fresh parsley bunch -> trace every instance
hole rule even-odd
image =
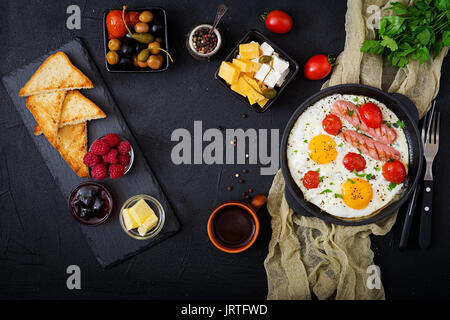
[[[438,56],[444,46],[450,46],[450,0],[416,0],[413,6],[406,7],[402,4],[397,2],[393,3],[391,8],[395,15],[383,17],[380,21],[378,34],[379,40],[364,40],[360,51],[383,55],[386,55],[392,66],[397,67],[404,67],[409,63],[410,59],[417,60],[422,63],[430,59],[431,55],[434,57]]]

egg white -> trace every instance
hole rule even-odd
[[[342,194],[341,188],[343,183],[350,179],[358,177],[353,173],[348,171],[343,164],[343,158],[349,152],[360,153],[358,150],[339,137],[330,135],[323,130],[322,121],[330,111],[333,101],[341,99],[357,104],[362,104],[366,102],[373,102],[379,106],[383,115],[383,119],[393,124],[399,120],[397,116],[382,103],[374,99],[362,96],[335,94],[324,98],[309,107],[300,115],[289,134],[287,146],[287,154],[288,166],[292,177],[303,193],[305,199],[332,215],[347,218],[355,218],[369,215],[388,205],[401,191],[403,184],[399,184],[389,191],[389,183],[382,175],[382,167],[384,162],[375,160],[368,156],[362,155],[366,161],[366,168],[357,174],[365,173],[376,177],[369,181],[373,191],[373,197],[368,206],[360,210],[352,209],[345,204],[342,198],[336,197],[335,194]],[[319,165],[310,159],[308,146],[311,139],[320,134],[324,134],[330,136],[336,142],[337,158],[328,164]],[[409,156],[408,145],[405,134],[401,128],[392,126],[397,134],[397,139],[391,146],[397,149],[401,154],[401,160],[408,169]],[[310,170],[318,171],[322,178],[318,188],[308,190],[302,184],[303,175]],[[345,120],[341,119],[343,125],[349,129],[356,130],[353,126]],[[323,192],[328,189],[332,192]]]

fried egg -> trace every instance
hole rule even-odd
[[[393,186],[382,176],[382,167],[384,163],[362,154],[366,162],[366,168],[362,171],[354,173],[345,168],[343,164],[343,157],[351,151],[360,155],[360,151],[344,141],[339,135],[333,136],[325,132],[322,126],[322,121],[329,112],[334,101],[341,99],[357,104],[372,102],[379,106],[383,115],[383,119],[393,124],[399,121],[398,117],[382,103],[374,99],[363,96],[335,94],[322,99],[306,109],[299,117],[290,132],[287,144],[287,157],[289,170],[294,180],[303,193],[305,199],[332,215],[345,218],[356,218],[372,214],[382,209],[395,199],[402,189],[403,183]],[[401,161],[408,169],[409,153],[406,137],[401,127],[391,126],[397,132],[397,139],[391,146],[397,149],[401,154]],[[303,185],[302,180],[305,174],[311,170],[319,172],[321,178],[318,188],[306,189]],[[356,130],[352,125],[341,118],[342,124],[346,128]]]

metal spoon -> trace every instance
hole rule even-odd
[[[209,30],[209,34],[212,34],[217,26],[217,25],[221,19],[228,9],[228,7],[224,4],[220,4],[218,7],[216,14],[216,16],[212,27],[210,31]]]

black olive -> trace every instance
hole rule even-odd
[[[161,21],[155,20],[150,30],[153,35],[156,36],[160,35],[162,33],[163,29],[162,23],[160,22]]]
[[[133,66],[133,62],[131,58],[127,57],[121,57],[119,61],[119,65],[123,67],[129,67]]]
[[[142,51],[143,50],[148,48],[148,44],[140,43],[141,42],[136,42],[135,49],[136,52],[138,53]]]
[[[129,56],[133,53],[134,47],[130,41],[124,41],[120,49],[120,54],[123,56]]]
[[[127,32],[125,36],[126,39],[129,40],[133,40],[133,39],[130,33]]]

